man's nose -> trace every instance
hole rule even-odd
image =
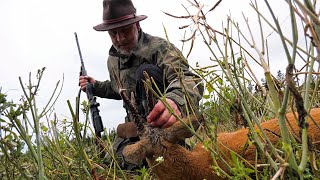
[[[118,42],[122,42],[125,38],[125,34],[123,33],[118,32],[116,35],[117,40]]]

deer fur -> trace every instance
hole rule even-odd
[[[197,144],[192,151],[190,151],[183,147],[177,144],[178,141],[185,138],[191,137],[192,135],[181,122],[177,122],[172,126],[166,129],[152,128],[149,127],[140,138],[140,141],[132,145],[127,146],[124,150],[123,154],[126,160],[132,163],[137,163],[146,157],[149,166],[153,168],[153,171],[159,179],[193,179],[224,179],[220,176],[218,176],[212,168],[213,164],[213,160],[210,152],[204,148],[201,142]],[[244,128],[233,132],[227,132],[219,133],[217,137],[218,144],[219,153],[227,162],[231,162],[230,150],[235,152],[251,163],[255,163],[256,153],[256,148],[254,145],[244,148],[248,141],[248,129]],[[278,119],[272,119],[260,124],[272,143],[277,144],[280,140],[280,131],[278,123]],[[308,118],[308,134],[316,150],[320,150],[320,130],[315,123]],[[298,137],[300,131],[293,114],[289,112],[286,116],[293,129],[288,126],[291,132]],[[310,114],[318,125],[320,125],[320,108],[311,110]],[[218,165],[225,171],[230,174],[227,168],[219,161],[217,161]],[[163,156],[164,161],[160,163],[156,162],[156,158]],[[197,121],[192,121],[193,127],[198,125]]]

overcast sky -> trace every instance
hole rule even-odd
[[[77,31],[83,56],[88,74],[99,80],[104,80],[109,78],[106,66],[107,53],[111,45],[107,32],[95,32],[92,27],[102,22],[102,0],[56,0],[52,1],[46,0],[0,0],[0,57],[1,61],[0,80],[0,86],[9,98],[17,102],[22,93],[18,78],[20,75],[26,84],[28,77],[28,73],[36,74],[36,70],[43,67],[47,68],[40,86],[40,92],[38,98],[40,108],[49,98],[57,81],[64,79],[63,90],[55,106],[59,119],[66,118],[70,121],[70,114],[68,110],[66,100],[70,100],[74,106],[78,90],[78,78],[80,66],[80,62],[73,33]],[[186,0],[164,0],[158,1],[134,0],[138,15],[148,15],[147,19],[141,22],[142,29],[149,34],[165,37],[162,25],[166,27],[170,39],[177,47],[181,47],[181,40],[184,33],[178,27],[188,24],[187,20],[178,20],[167,16],[161,12],[164,11],[176,15],[186,15],[186,11],[181,4],[189,5]],[[249,18],[253,18],[254,12],[249,6],[249,0],[223,0],[220,6],[209,15],[208,23],[215,28],[221,29],[221,25],[231,11],[233,19],[242,20],[241,12],[245,13]],[[123,122],[125,114],[121,101],[98,99],[101,105],[100,110],[105,128],[111,128]],[[196,62],[203,64],[210,64],[208,50],[199,41],[189,59],[192,65]],[[279,13],[283,21],[287,20],[288,15],[281,16],[286,11],[287,7],[282,1],[272,0],[270,2],[279,17]],[[208,5],[207,10],[217,2],[206,0],[201,2]],[[274,62],[276,68],[282,60],[278,60]],[[283,54],[280,49],[275,48],[278,54]],[[261,2],[262,10],[266,5]],[[82,94],[82,99],[86,98],[85,94]]]

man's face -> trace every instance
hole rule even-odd
[[[138,43],[138,39],[140,27],[138,22],[133,24],[129,25],[110,30],[108,32],[111,38],[113,45],[122,53],[127,54],[131,53],[132,50],[135,49]]]

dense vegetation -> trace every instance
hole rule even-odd
[[[193,69],[204,80],[206,89],[201,110],[206,118],[205,124],[198,130],[199,136],[203,137],[205,146],[214,146],[216,134],[221,131],[231,131],[244,126],[251,129],[250,142],[254,144],[261,149],[267,144],[257,137],[263,136],[262,132],[252,131],[253,125],[265,120],[275,117],[279,118],[281,130],[282,143],[274,146],[269,146],[267,152],[275,153],[276,157],[266,155],[264,164],[255,164],[263,169],[247,167],[239,155],[234,155],[234,162],[231,166],[232,178],[237,179],[269,179],[273,178],[292,179],[312,179],[320,177],[320,153],[316,151],[310,151],[306,136],[307,128],[305,121],[301,122],[301,136],[298,141],[289,133],[288,128],[285,124],[285,113],[290,111],[307,112],[312,108],[320,106],[319,76],[320,48],[320,22],[319,18],[320,10],[316,0],[305,0],[302,4],[299,0],[287,1],[291,27],[283,29],[274,14],[267,0],[260,4],[268,7],[270,18],[261,13],[256,2],[251,4],[257,15],[257,22],[248,22],[245,16],[246,27],[241,27],[230,16],[221,31],[212,28],[206,18],[217,6],[221,1],[212,7],[204,6],[195,1],[186,9],[188,15],[181,17],[168,14],[174,18],[182,18],[191,20],[192,24],[184,27],[191,27],[192,31],[190,37],[183,41],[190,44],[190,53],[197,38],[203,41],[211,53],[210,57],[212,65],[204,67],[197,66]],[[69,122],[64,119],[57,119],[52,109],[58,95],[59,82],[47,105],[41,108],[37,106],[38,93],[44,69],[37,71],[36,82],[31,76],[27,84],[19,80],[24,93],[20,103],[12,103],[6,95],[0,92],[0,179],[96,179],[100,178],[113,179],[153,179],[152,168],[142,168],[134,172],[128,172],[120,169],[114,157],[112,143],[115,138],[115,133],[105,131],[101,141],[104,147],[103,154],[96,145],[96,139],[87,133],[91,130],[87,104],[83,102],[81,112],[72,103],[68,102],[73,121]],[[269,50],[265,29],[270,29],[279,36],[279,43],[283,46],[287,68],[279,70],[275,76],[269,71],[273,61],[269,57]],[[262,69],[264,77],[261,81],[257,78],[255,69]],[[80,113],[86,114],[84,124],[77,122]],[[200,139],[193,138],[187,141],[192,146]],[[260,29],[260,34],[252,34],[251,27]],[[217,168],[213,166],[213,170],[223,175]],[[289,30],[291,35],[287,36]],[[257,42],[261,43],[260,47]]]

